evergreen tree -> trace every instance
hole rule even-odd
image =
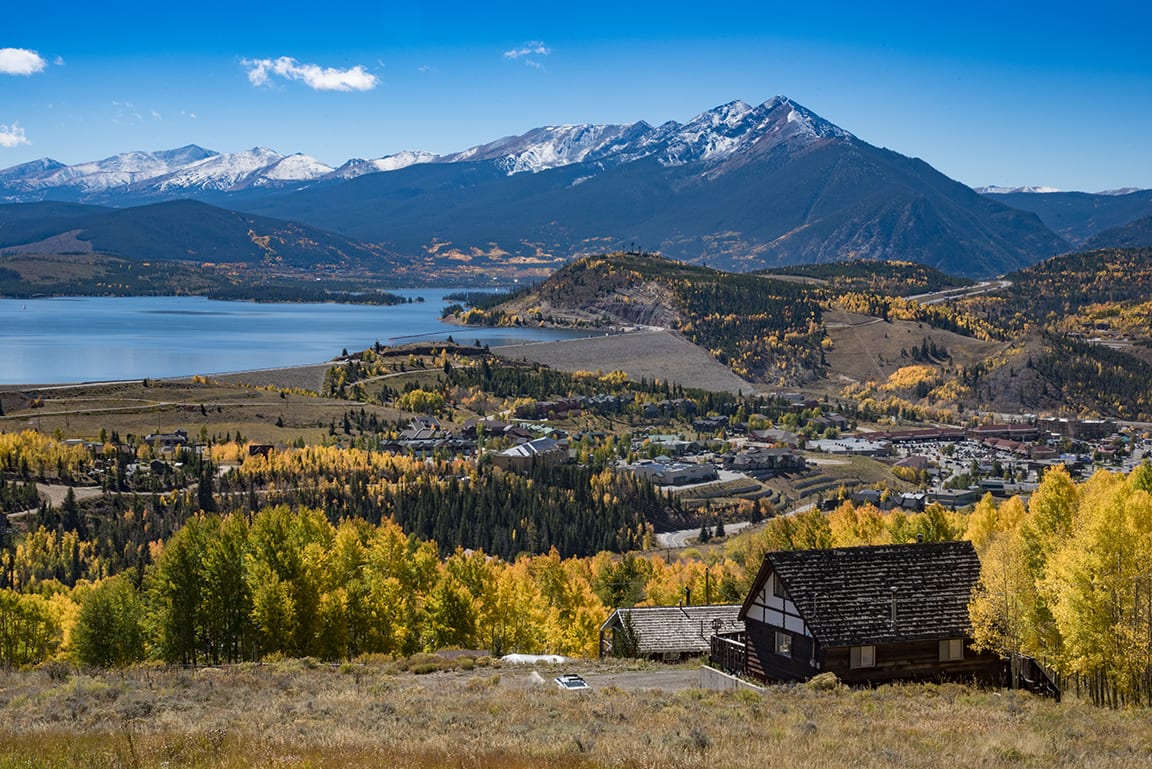
[[[621,658],[634,658],[639,656],[640,644],[640,635],[634,624],[630,612],[625,612],[622,617],[620,626],[614,630],[612,641],[612,655]]]

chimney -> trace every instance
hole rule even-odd
[[[691,588],[686,586],[685,591],[685,605],[690,606],[691,604]]]
[[[895,586],[891,586],[891,610],[890,617],[892,629],[895,631],[897,619],[897,596],[898,588]]]
[[[916,536],[916,543],[921,544],[922,544],[924,540],[924,536],[923,533],[917,533]]]

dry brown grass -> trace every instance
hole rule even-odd
[[[248,439],[263,443],[289,442],[299,437],[312,444],[326,439],[330,422],[339,426],[346,411],[363,409],[388,422],[402,416],[398,410],[354,402],[263,389],[213,380],[201,384],[186,380],[157,380],[145,387],[140,381],[94,385],[55,386],[43,388],[3,387],[4,416],[0,416],[0,429],[11,432],[29,428],[52,434],[58,427],[65,438],[95,439],[102,427],[125,436],[184,429],[194,441],[202,427],[219,436],[239,431]],[[37,394],[44,398],[42,407],[32,408],[29,396]],[[284,426],[276,426],[278,418]]]
[[[911,364],[913,360],[900,357],[901,348],[909,350],[920,345],[923,339],[929,337],[939,345],[943,345],[951,356],[950,366],[972,366],[1005,347],[1005,343],[989,342],[930,327],[926,324],[909,321],[886,322],[837,310],[830,310],[825,313],[829,336],[832,340],[833,348],[825,353],[829,366],[828,379],[833,393],[847,381],[863,382],[872,381],[882,382],[900,367]]]
[[[625,371],[634,382],[644,378],[716,391],[752,393],[758,388],[737,376],[702,349],[670,331],[652,331],[495,348],[494,352],[514,360],[523,358],[565,371]]]
[[[1139,767],[1152,765],[1152,733],[1147,712],[1111,712],[1076,703],[1058,704],[1021,694],[985,692],[958,685],[886,687],[873,691],[814,691],[804,687],[768,689],[767,694],[599,687],[584,693],[561,692],[550,684],[531,685],[529,670],[510,667],[414,675],[384,664],[319,667],[296,661],[205,670],[142,669],[51,678],[44,672],[0,673],[0,769],[66,766],[119,767],[394,767],[759,767],[782,764],[815,767]],[[595,672],[599,663],[583,663],[576,668]],[[560,671],[542,670],[546,680]]]

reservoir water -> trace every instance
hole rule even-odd
[[[0,384],[43,384],[212,374],[324,362],[343,352],[366,349],[378,341],[386,346],[423,340],[443,340],[450,336],[463,345],[479,342],[493,346],[578,337],[588,333],[555,330],[464,327],[449,325],[439,320],[445,295],[460,289],[419,289],[394,292],[406,297],[422,297],[425,301],[392,306],[227,302],[195,297],[90,297],[0,300]]]

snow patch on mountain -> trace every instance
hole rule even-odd
[[[425,151],[406,151],[373,159],[354,158],[349,160],[332,172],[328,178],[346,180],[372,173],[394,171],[414,165],[436,161],[439,156]]]
[[[1099,195],[1120,196],[1138,192],[1143,191],[1143,188],[1133,187],[1124,187],[1124,188],[1105,190],[1095,193]]]
[[[991,185],[993,186],[982,186],[973,188],[978,194],[1003,194],[1026,193],[1045,194],[1050,193],[1063,192],[1059,188],[1044,186],[1035,186],[1029,185],[1013,187],[999,186]]]
[[[257,184],[265,184],[269,182],[298,181],[309,181],[321,178],[332,173],[335,169],[312,157],[298,153],[293,155],[287,156],[262,170]]]
[[[436,162],[492,161],[508,175],[525,172],[537,172],[585,161],[591,154],[617,141],[629,131],[632,125],[600,125],[580,124],[540,127],[520,136],[508,137],[439,158]]]

